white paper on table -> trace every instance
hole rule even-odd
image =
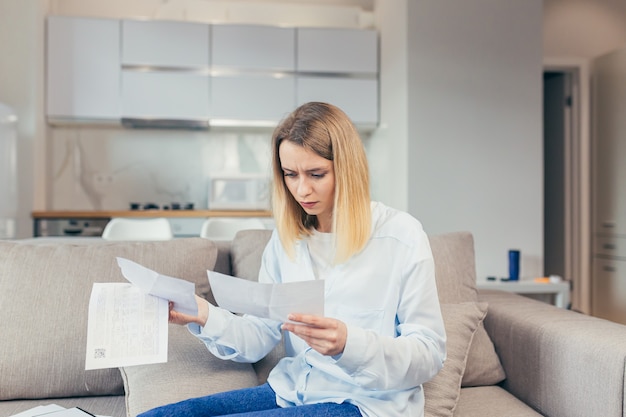
[[[65,410],[65,408],[60,406],[56,404],[49,404],[47,405],[43,405],[37,406],[28,410],[9,416],[12,417],[32,417],[40,415],[45,413],[49,413],[55,411]]]
[[[220,307],[235,313],[251,314],[258,317],[271,319],[284,322],[289,321],[287,317],[291,313],[311,314],[320,316],[324,316],[324,280],[314,280],[284,283],[260,283],[238,278],[212,271],[207,271],[212,292],[217,303]]]
[[[124,258],[118,257],[116,259],[124,277],[130,282],[140,288],[146,293],[174,302],[174,309],[178,312],[195,316],[197,315],[197,303],[195,297],[195,285],[188,281],[163,275],[149,269],[139,264]]]
[[[167,300],[145,293],[139,287],[126,283],[94,283],[89,304],[86,358],[85,370],[98,369],[167,362],[169,308]]]

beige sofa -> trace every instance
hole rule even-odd
[[[256,279],[262,250],[270,231],[243,231],[231,242],[214,242],[200,238],[178,239],[166,242],[62,243],[42,239],[0,243],[0,416],[8,416],[39,405],[54,403],[67,407],[80,406],[96,414],[118,417],[131,416],[154,406],[208,393],[254,385],[262,382],[281,353],[280,346],[258,364],[239,364],[216,359],[183,327],[170,325],[168,363],[93,371],[84,371],[88,299],[93,283],[124,281],[115,262],[115,256],[126,257],[164,274],[195,282],[197,293],[212,300],[205,270],[212,269],[250,279]],[[426,416],[493,416],[610,417],[625,416],[626,327],[586,316],[513,294],[494,291],[476,292],[473,241],[470,233],[454,233],[430,237],[436,264],[438,289],[448,337],[448,358],[441,373],[425,386]]]

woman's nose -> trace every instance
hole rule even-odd
[[[301,179],[298,184],[298,186],[297,190],[299,195],[302,196],[306,196],[310,194],[311,192],[311,187],[308,180],[306,179]]]

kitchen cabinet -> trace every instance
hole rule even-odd
[[[626,259],[608,259],[597,257],[594,260],[592,290],[592,310],[594,316],[603,318],[620,323],[626,324]]]
[[[626,160],[626,104],[626,49],[600,57],[594,63],[593,84],[594,96],[593,121],[594,129],[594,178],[593,182],[594,202],[594,228],[596,233],[605,233],[626,235],[626,164],[622,161]]]
[[[353,29],[299,28],[297,32],[297,59],[296,104],[299,105],[309,101],[321,101],[328,102],[342,108],[355,124],[360,127],[375,127],[378,123],[378,40],[375,30]]]
[[[209,113],[209,77],[202,74],[183,74],[175,72],[147,72],[123,71],[122,78],[122,114],[124,118],[135,119],[152,119],[208,121]]]
[[[211,125],[230,125],[273,126],[295,107],[295,29],[256,25],[212,25],[211,48],[212,75],[211,84]]]
[[[295,71],[295,29],[256,25],[226,25],[212,25],[211,48],[211,63],[214,70],[239,71]]]
[[[341,108],[357,126],[375,127],[378,120],[378,80],[370,79],[334,78],[319,76],[297,76],[297,104],[300,105],[310,101],[319,101],[328,102]]]
[[[111,19],[81,18],[58,16],[49,16],[47,20],[47,32],[46,111],[49,121],[74,119],[98,121],[107,120],[118,120],[120,116],[120,98],[119,94],[121,70],[120,65],[120,21]]]
[[[626,48],[596,58],[592,63],[592,89],[594,96],[592,101],[593,135],[592,148],[593,162],[592,194],[593,220],[593,237],[592,314],[596,316],[626,324],[626,163],[626,119],[623,115],[626,111]]]
[[[196,23],[164,21],[143,21],[123,20],[122,25],[122,73],[121,86],[122,118],[129,119],[152,120],[156,119],[163,120],[207,122],[209,117],[209,98],[210,90],[209,67],[209,25]]]
[[[337,28],[297,28],[297,71],[302,72],[318,72],[340,74],[378,74],[378,42],[376,30]]]
[[[293,76],[275,77],[264,75],[238,74],[240,75],[213,77],[211,81],[211,126],[245,125],[254,126],[274,126],[295,108],[295,81]]]
[[[182,21],[153,21],[79,18],[50,16],[48,24],[47,113],[49,120],[111,120],[130,126],[183,127],[229,126],[234,127],[274,126],[298,105],[310,101],[326,101],[341,107],[359,128],[372,128],[378,124],[378,41],[375,30],[318,28],[290,28],[243,24],[213,25]]]
[[[176,21],[156,21],[122,20],[122,64],[126,66],[133,65],[157,68],[195,69],[206,70],[209,65],[209,50],[210,26],[207,24]]]

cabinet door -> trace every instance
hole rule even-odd
[[[626,261],[604,259],[600,258],[594,258],[592,289],[592,315],[621,323],[626,324]]]
[[[298,76],[297,81],[297,106],[312,101],[321,101],[330,103],[342,109],[350,118],[352,122],[362,127],[375,126],[378,121],[378,82],[374,79],[363,79]]]
[[[127,65],[184,68],[208,68],[209,62],[209,24],[169,21],[151,21],[123,20],[122,25],[122,64]]]
[[[47,89],[46,106],[48,118],[118,119],[120,115],[120,24],[118,20],[49,16],[47,20],[47,64],[46,83]]]
[[[212,124],[238,124],[234,121],[243,121],[249,125],[273,126],[295,108],[295,80],[293,76],[275,78],[271,76],[242,74],[237,76],[227,76],[213,77],[211,81],[211,118],[220,120],[212,120]]]
[[[360,29],[314,28],[298,28],[297,33],[297,70],[303,72],[355,73],[378,73],[378,43],[376,31]]]
[[[594,147],[594,176],[593,180],[594,210],[594,227],[596,233],[605,233],[626,235],[626,162],[626,116],[626,50],[621,50],[598,59],[594,63],[594,101],[593,115],[594,135],[593,141]]]
[[[214,68],[232,70],[248,70],[295,71],[295,29],[255,25],[213,25],[211,40],[211,63]]]
[[[208,107],[209,99],[209,77],[204,74],[195,74],[171,72],[151,72],[123,71],[122,84],[122,111],[123,117],[147,119],[154,118],[184,120],[208,120],[209,111]]]

